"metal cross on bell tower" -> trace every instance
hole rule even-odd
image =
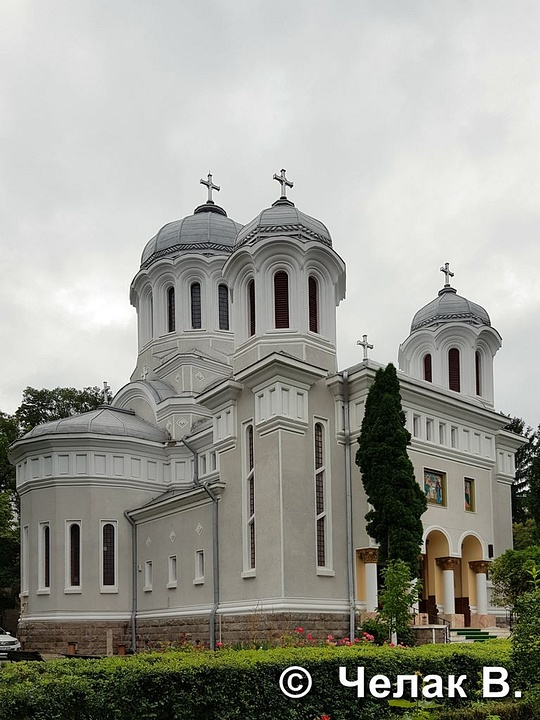
[[[440,268],[440,271],[444,273],[445,275],[445,287],[450,287],[449,277],[454,277],[454,273],[449,270],[449,264],[447,261],[444,266]]]
[[[200,178],[200,183],[206,186],[208,190],[208,196],[207,203],[213,204],[214,202],[212,198],[212,190],[220,191],[220,186],[214,185],[212,181],[212,175],[209,171],[206,181]]]
[[[368,359],[368,350],[373,349],[374,345],[373,344],[369,344],[367,338],[369,337],[365,334],[363,335],[363,339],[362,341],[358,340],[356,345],[359,345],[363,347],[364,354],[363,359],[364,361]]]
[[[285,169],[281,169],[280,175],[274,174],[273,179],[278,181],[281,186],[281,198],[286,200],[286,188],[288,187],[292,188],[294,184],[292,181],[290,181],[285,177],[286,171]]]

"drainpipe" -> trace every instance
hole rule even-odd
[[[131,517],[126,509],[123,514],[131,525],[132,545],[132,598],[131,621],[131,649],[134,654],[136,651],[136,624],[137,602],[137,534],[135,521]]]
[[[210,646],[210,650],[215,650],[216,646],[215,632],[216,616],[219,605],[219,551],[218,528],[218,499],[215,495],[209,488],[206,482],[201,484],[199,480],[198,454],[195,448],[183,437],[181,441],[193,455],[194,461],[194,466],[193,483],[196,487],[200,487],[205,491],[212,501],[213,505],[212,510],[212,541],[213,587],[213,604],[209,618]]]
[[[344,421],[345,457],[346,512],[346,536],[347,582],[349,606],[349,637],[352,642],[356,634],[356,615],[355,611],[356,601],[356,596],[354,584],[354,571],[353,567],[354,557],[352,502],[351,456],[350,419],[349,386],[349,379],[348,371],[342,371],[343,385]]]

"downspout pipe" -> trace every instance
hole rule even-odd
[[[137,533],[135,521],[129,514],[128,509],[123,513],[131,526],[132,565],[132,587],[131,630],[131,650],[134,654],[137,649],[136,618],[137,610]]]
[[[198,452],[184,437],[180,440],[192,454],[194,459],[193,485],[201,488],[205,491],[212,501],[212,548],[213,582],[213,605],[210,613],[209,620],[210,649],[215,651],[216,645],[215,629],[216,621],[216,616],[219,605],[220,590],[219,577],[219,548],[218,525],[218,499],[214,493],[210,490],[207,483],[200,483],[199,476],[199,471]]]
[[[346,548],[347,570],[347,583],[349,607],[349,638],[352,641],[356,635],[356,596],[354,582],[354,570],[353,563],[355,558],[353,536],[352,493],[351,452],[350,415],[349,386],[349,375],[347,370],[342,372],[343,386],[343,401],[344,431],[345,447],[344,445],[345,459],[346,511]]]

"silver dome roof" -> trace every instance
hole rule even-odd
[[[330,234],[326,226],[318,220],[298,210],[292,202],[285,198],[279,198],[271,207],[264,210],[255,218],[241,229],[238,234],[235,245],[237,247],[249,242],[257,237],[261,238],[278,235],[307,240],[317,240],[331,247],[332,243]]]
[[[141,263],[141,268],[145,268],[163,257],[175,255],[181,252],[200,252],[206,254],[224,253],[228,254],[232,252],[238,232],[243,226],[227,217],[225,210],[210,201],[196,208],[193,215],[169,223],[162,227],[159,231],[147,244],[142,254]]]
[[[491,326],[491,322],[488,314],[484,308],[458,295],[455,289],[449,286],[445,286],[439,292],[437,297],[417,312],[412,320],[411,333],[420,329],[432,327],[437,327],[442,324],[456,321],[478,326],[482,325]]]
[[[165,432],[136,416],[133,411],[107,406],[102,406],[86,413],[48,422],[37,426],[25,435],[24,439],[53,435],[84,434],[112,435],[138,438],[163,443],[168,440]]]

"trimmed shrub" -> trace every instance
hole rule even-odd
[[[147,654],[99,660],[61,660],[42,663],[20,663],[4,666],[0,671],[0,720],[194,720],[259,720],[263,718],[285,720],[312,720],[326,713],[333,720],[382,720],[392,713],[387,700],[371,697],[366,689],[366,698],[357,698],[356,688],[342,686],[339,681],[339,668],[345,666],[349,680],[357,678],[357,667],[365,667],[366,684],[374,675],[381,674],[393,680],[400,674],[424,676],[428,674],[467,676],[464,688],[468,697],[441,700],[454,708],[468,704],[477,696],[483,666],[508,665],[509,643],[501,640],[457,649],[450,646],[426,646],[405,649],[364,645],[359,647],[285,648],[266,650]],[[301,699],[289,699],[279,689],[280,674],[291,666],[300,666],[309,671],[314,681],[310,693]]]

